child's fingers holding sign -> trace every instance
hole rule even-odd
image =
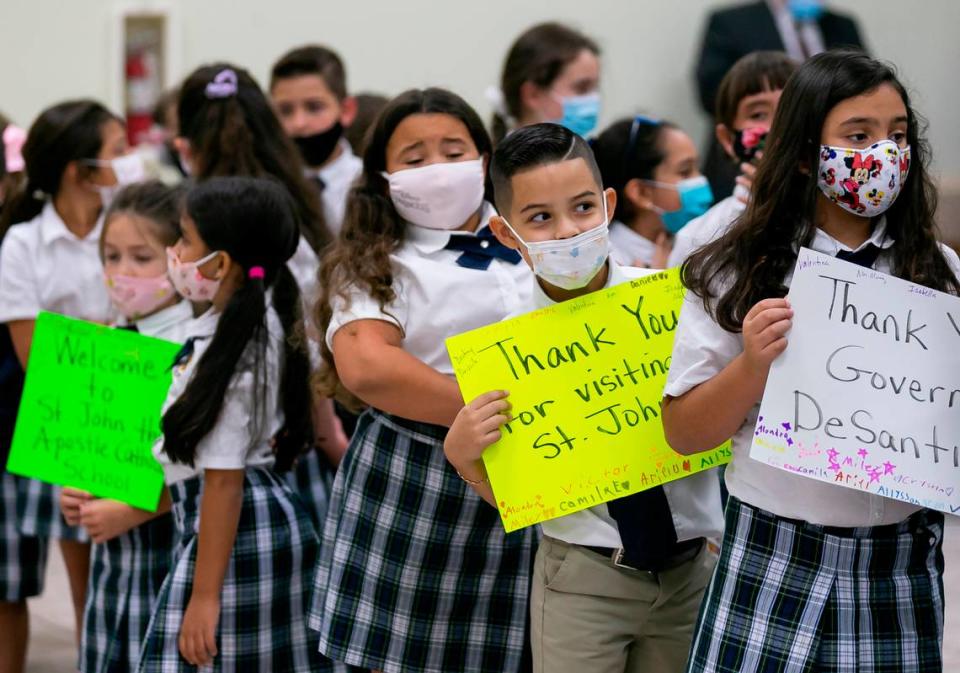
[[[482,394],[461,409],[449,431],[444,443],[444,450],[448,459],[455,467],[479,461],[485,449],[500,439],[500,427],[511,420],[509,414],[510,404],[507,398],[509,392],[498,390]]]
[[[787,298],[773,298],[760,301],[751,308],[744,319],[743,324],[744,355],[751,370],[757,375],[765,378],[771,364],[776,357],[785,350],[787,343],[785,335],[792,325],[793,310]]]
[[[61,511],[67,523],[71,526],[76,526],[80,525],[81,513],[81,505],[93,499],[93,496],[87,492],[69,487],[64,487],[61,492],[60,499],[60,505]]]

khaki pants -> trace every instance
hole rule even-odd
[[[535,673],[682,673],[688,658],[695,624],[703,595],[712,573],[716,557],[704,548],[695,559],[669,570],[654,573],[618,568],[609,559],[579,546],[544,537],[536,556],[531,599],[531,638]]]

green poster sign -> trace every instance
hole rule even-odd
[[[7,469],[11,473],[52,483],[82,489],[97,496],[119,500],[142,509],[156,511],[163,484],[163,472],[150,450],[160,433],[161,408],[171,382],[171,364],[180,347],[173,343],[50,313],[40,313],[37,321]]]

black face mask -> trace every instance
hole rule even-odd
[[[326,131],[309,136],[291,138],[298,148],[305,163],[311,167],[317,167],[323,165],[331,156],[343,134],[343,125],[338,121],[335,125]]]
[[[751,163],[755,158],[757,153],[764,149],[767,137],[769,132],[761,130],[757,128],[749,128],[736,131],[733,142],[733,150],[738,163]]]

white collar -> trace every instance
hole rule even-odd
[[[607,260],[608,274],[606,282],[602,289],[605,289],[619,285],[629,280],[628,276],[623,273],[621,265],[616,264],[609,256]],[[558,303],[545,294],[537,276],[532,274],[533,291],[532,296],[532,303],[536,309],[544,308]]]
[[[634,230],[624,223],[615,219],[610,225],[610,238],[614,248],[618,250],[621,256],[629,260],[631,266],[639,261],[646,266],[650,264],[656,252],[656,244]]]
[[[883,250],[890,248],[895,244],[894,239],[887,235],[886,216],[881,216],[874,224],[870,237],[854,250],[837,240],[819,228],[817,228],[809,247],[815,251],[834,256],[840,251],[857,252],[871,244]]]
[[[316,170],[315,173],[325,184],[329,185],[345,177],[351,180],[356,170],[356,166],[360,159],[353,153],[351,145],[344,137],[337,143],[341,151],[339,156],[327,165]]]
[[[150,334],[162,333],[168,327],[181,322],[192,319],[193,315],[193,311],[192,304],[186,300],[182,300],[177,303],[160,311],[135,321],[135,324],[141,333]]]
[[[48,200],[41,211],[39,224],[42,242],[47,245],[58,239],[64,239],[76,242],[98,242],[101,234],[103,222],[103,211],[99,216],[94,227],[86,237],[81,238],[77,236],[69,229],[56,210],[52,200]]]
[[[405,239],[423,254],[430,254],[443,249],[449,241],[452,234],[469,235],[475,235],[475,232],[439,230],[418,226],[407,221],[405,231]],[[489,219],[497,213],[493,205],[484,200],[481,209],[480,221],[478,225],[478,230],[489,224]]]

